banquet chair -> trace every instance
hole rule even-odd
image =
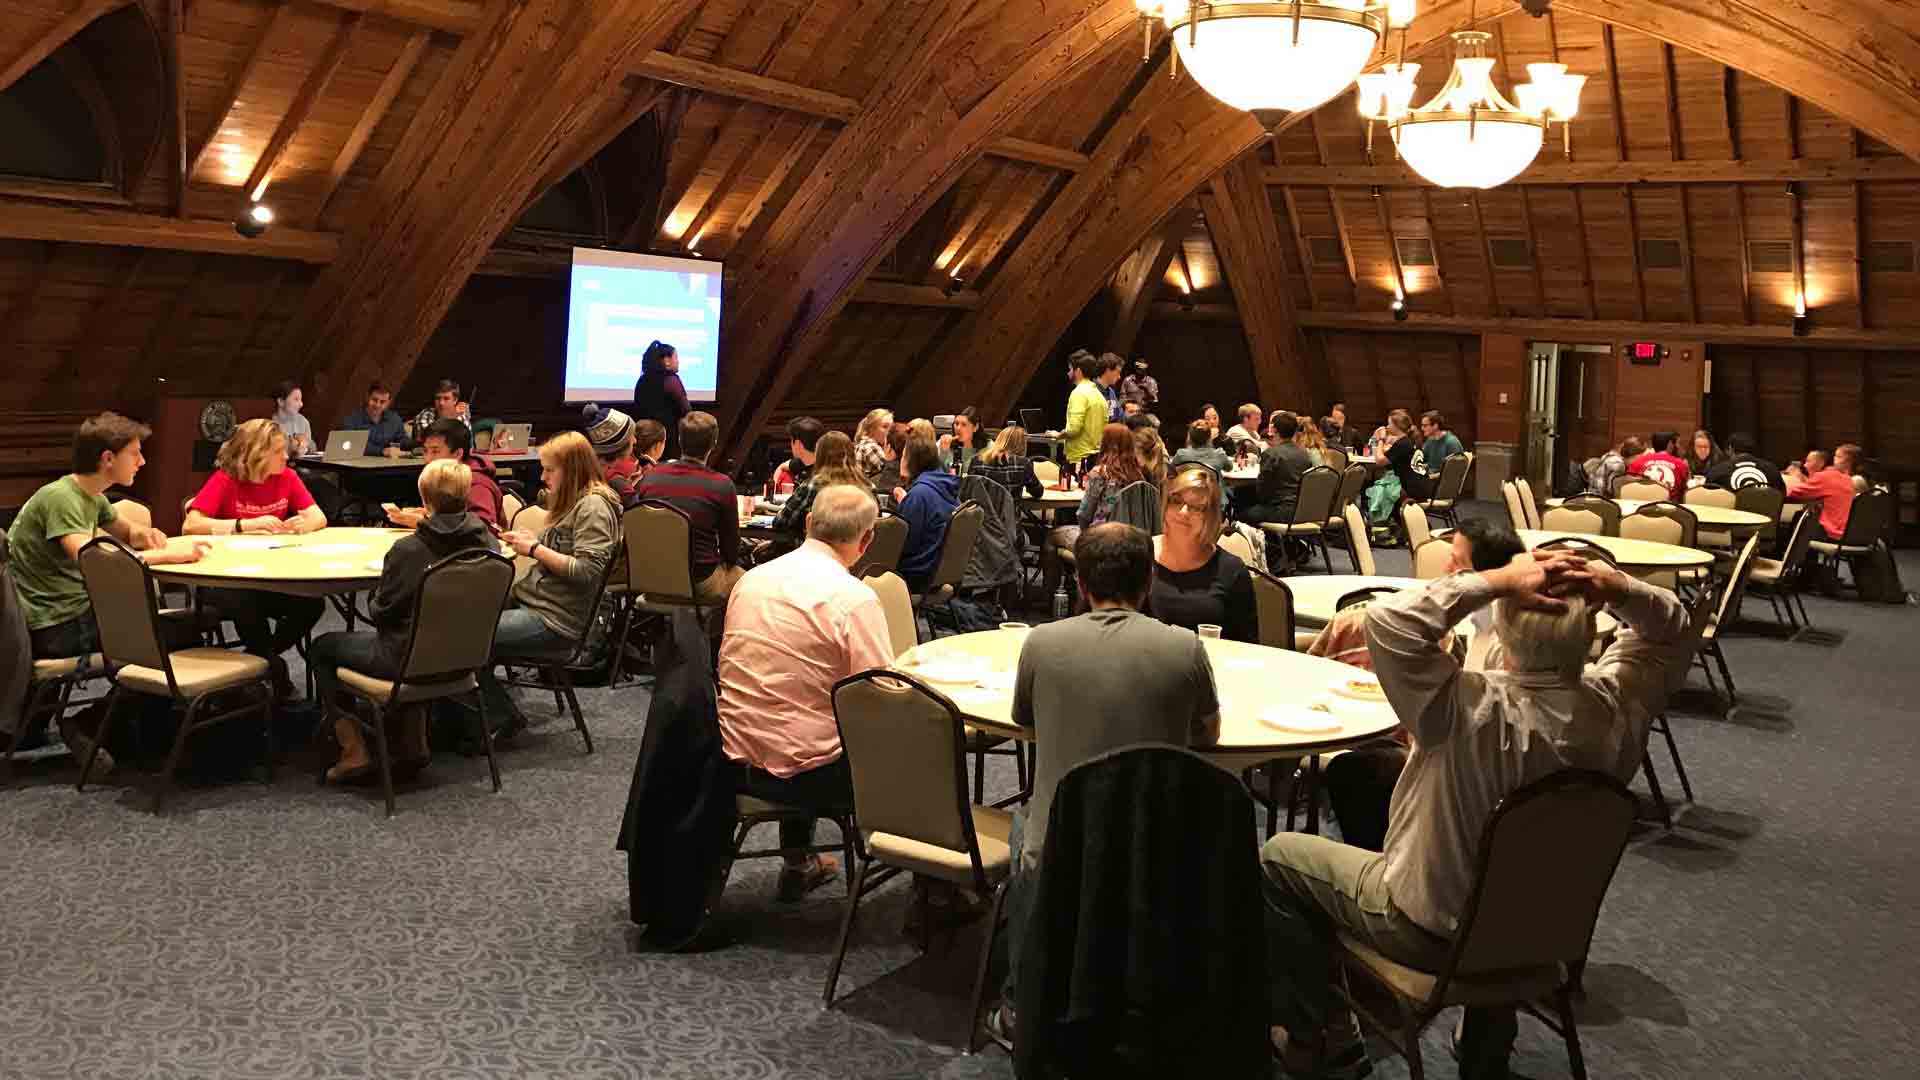
[[[1457,505],[1462,497],[1473,460],[1473,453],[1462,452],[1447,457],[1434,483],[1432,496],[1418,503],[1430,517],[1437,517],[1447,522],[1450,526],[1457,526]]]
[[[1732,571],[1722,586],[1710,618],[1701,635],[1699,646],[1701,665],[1705,671],[1705,658],[1711,658],[1717,665],[1726,684],[1729,709],[1737,704],[1737,691],[1720,641],[1737,617],[1754,560],[1758,537],[1750,537],[1734,561]],[[1711,672],[1707,674],[1711,686]]]
[[[852,571],[855,577],[867,577],[896,571],[907,539],[908,528],[905,520],[892,513],[882,513],[875,522],[873,540]]]
[[[1356,504],[1349,502],[1343,506],[1342,515],[1345,521],[1350,553],[1356,573],[1368,576],[1376,575],[1377,571],[1365,518]]]
[[[502,528],[511,528],[515,517],[524,508],[525,503],[517,496],[510,492],[502,495]]]
[[[1564,500],[1561,505],[1562,509],[1586,511],[1598,515],[1601,520],[1601,527],[1598,531],[1599,535],[1618,536],[1620,523],[1623,513],[1619,503],[1613,500],[1589,494],[1580,494]]]
[[[1520,501],[1524,515],[1529,524],[1525,527],[1537,530],[1542,528],[1540,505],[1530,481],[1523,476],[1515,479],[1514,483],[1520,495]]]
[[[10,551],[5,533],[0,531],[0,617],[7,625],[6,637],[20,659],[29,659],[28,677],[22,709],[12,718],[13,726],[10,733],[0,733],[6,744],[4,756],[0,758],[0,782],[10,779],[16,750],[23,740],[36,732],[42,720],[53,725],[75,704],[91,704],[93,699],[75,703],[71,695],[81,683],[105,674],[105,659],[97,652],[82,657],[30,659],[30,637],[24,611],[20,606],[10,570]]]
[[[1664,737],[1686,800],[1692,802],[1694,797],[1689,778],[1680,756],[1672,729],[1670,715],[1663,710],[1649,721],[1648,746],[1643,749],[1642,771],[1647,780],[1649,790],[1664,827],[1672,829],[1673,817],[1651,755],[1651,738],[1656,732]],[[1689,606],[1688,650],[1690,656],[1698,654],[1707,628],[1714,618],[1715,599],[1710,592],[1702,590]]]
[[[1547,531],[1580,533],[1604,536],[1605,522],[1601,515],[1588,508],[1574,508],[1561,506],[1549,508],[1542,517],[1542,528]]]
[[[1514,480],[1506,480],[1501,483],[1502,496],[1513,528],[1519,530],[1532,528],[1522,503],[1518,483]]]
[[[1013,867],[1008,839],[1012,817],[1004,810],[971,804],[967,792],[962,716],[951,701],[909,675],[871,669],[838,682],[833,695],[836,722],[852,779],[855,814],[861,839],[855,846],[857,868],[822,1000],[830,1008],[862,899],[901,872],[944,881],[994,899],[968,1009],[963,1047],[973,1051],[988,967],[1001,922],[1006,881]],[[925,889],[919,891],[923,950],[930,945]]]
[[[1272,648],[1294,651],[1300,647],[1297,638],[1297,625],[1291,588],[1281,579],[1267,572],[1250,569],[1256,605],[1257,630],[1260,644]]]
[[[1804,606],[1804,580],[1803,573],[1817,515],[1803,513],[1796,518],[1785,553],[1780,559],[1756,557],[1749,578],[1749,589],[1757,588],[1772,604],[1776,620],[1795,632],[1812,628]],[[1794,611],[1797,603],[1799,610],[1797,619]],[[1784,607],[1785,619],[1780,618]]]
[[[214,608],[201,604],[197,587],[189,584],[160,583],[161,605],[158,615],[165,620],[178,620],[189,625],[205,639],[203,643],[225,647],[224,620]],[[153,523],[151,509],[133,498],[114,501],[113,507],[118,517],[132,524],[150,528]],[[348,629],[352,629],[354,613],[349,596],[343,604],[340,597],[334,599],[347,621]],[[167,605],[169,589],[184,591],[186,602],[182,605]]]
[[[1327,520],[1327,529],[1341,535],[1345,541],[1350,560],[1358,567],[1358,558],[1353,529],[1343,509],[1355,505],[1367,483],[1369,475],[1365,465],[1353,464],[1340,469],[1341,483]],[[1360,519],[1360,533],[1367,532],[1364,514]]]
[[[913,597],[915,610],[924,612],[947,605],[962,583],[984,524],[985,511],[977,504],[963,501],[954,511],[943,539],[941,551],[924,592]],[[931,636],[932,626],[930,617],[928,627]]]
[[[1834,566],[1837,580],[1837,565],[1841,559],[1871,555],[1882,536],[1893,522],[1894,506],[1892,493],[1884,491],[1875,491],[1854,498],[1845,534],[1837,541],[1814,539],[1809,544],[1811,556]],[[1801,516],[1818,515],[1810,506]]]
[[[1736,509],[1760,515],[1768,522],[1757,530],[1757,535],[1761,538],[1763,550],[1777,551],[1780,525],[1780,515],[1784,502],[1784,494],[1781,490],[1763,482],[1755,481],[1735,490]]]
[[[1417,551],[1431,536],[1429,520],[1425,512],[1417,503],[1407,502],[1401,505],[1401,511],[1408,551]],[[1516,528],[1523,527],[1516,524]]]
[[[1627,477],[1622,483],[1616,498],[1627,501],[1655,502],[1671,500],[1671,492],[1664,484]]]
[[[685,512],[660,500],[645,500],[625,511],[621,518],[622,541],[609,562],[606,592],[615,599],[616,615],[609,686],[617,685],[623,670],[633,624],[642,616],[665,616],[680,608],[690,608],[706,628],[711,614],[697,598],[691,572],[691,524]]]
[[[886,620],[891,647],[897,658],[918,645],[916,626],[911,598],[904,581],[895,573],[889,571],[866,576],[863,581],[878,597]]]
[[[1330,551],[1326,540],[1327,524],[1335,509],[1334,504],[1343,481],[1340,474],[1321,465],[1306,471],[1301,477],[1292,521],[1285,523],[1263,523],[1262,529],[1270,537],[1284,541],[1299,537],[1311,546],[1317,545],[1321,552],[1327,574],[1332,574]]]
[[[387,817],[395,811],[392,760],[387,734],[387,718],[397,707],[426,705],[437,700],[470,696],[476,703],[482,744],[486,753],[494,792],[501,790],[500,776],[482,696],[474,674],[489,662],[499,619],[482,616],[503,609],[513,582],[513,560],[489,550],[467,550],[440,559],[427,569],[417,590],[407,643],[397,676],[389,679],[342,666],[336,669],[341,689],[368,702],[374,709],[371,723],[356,714],[353,720],[371,733],[379,765]],[[333,703],[322,702],[323,711]]]
[[[1250,569],[1255,566],[1252,545],[1245,536],[1236,530],[1230,529],[1218,540],[1218,546],[1221,550],[1235,555]]]
[[[1621,519],[1619,535],[1623,538],[1642,540],[1691,549],[1697,547],[1697,516],[1682,505],[1668,500],[1647,502]],[[1705,569],[1683,569],[1648,575],[1647,580],[1668,588],[1695,587],[1710,579]]]
[[[169,755],[154,789],[152,809],[157,815],[191,733],[248,714],[259,713],[267,744],[266,772],[271,782],[274,755],[271,711],[275,695],[266,659],[226,648],[199,647],[170,651],[165,649],[154,578],[137,555],[109,535],[93,539],[81,549],[78,561],[98,629],[102,656],[111,670],[112,686],[104,718],[82,766],[76,790],[83,790],[102,745],[108,741],[116,707],[127,693],[158,697],[186,706]],[[203,713],[213,696],[246,688],[258,691],[259,700],[215,713]]]
[[[1036,477],[1045,488],[1052,488],[1058,485],[1060,477],[1060,467],[1057,462],[1047,459],[1035,459],[1032,464]]]
[[[1682,500],[1686,506],[1702,506],[1736,510],[1738,503],[1737,497],[1733,491],[1723,488],[1707,486],[1690,487]],[[1733,534],[1724,530],[1699,530],[1696,535],[1696,541],[1701,547],[1723,550],[1733,546]]]
[[[1447,960],[1433,973],[1398,963],[1346,933],[1338,934],[1339,960],[1346,969],[1386,989],[1398,1008],[1400,1024],[1376,1015],[1368,1006],[1369,996],[1349,991],[1344,980],[1333,980],[1333,989],[1407,1060],[1413,1077],[1422,1077],[1420,1033],[1444,1009],[1459,1005],[1520,1007],[1544,1023],[1564,1040],[1573,1077],[1584,1080],[1587,1074],[1572,1006],[1570,972],[1585,962],[1604,898],[1633,828],[1637,804],[1623,784],[1602,772],[1570,769],[1556,772],[1511,792],[1496,806],[1483,829],[1475,859],[1474,878]],[[1551,996],[1558,1022],[1541,1011],[1535,1001]]]
[[[540,673],[540,681],[510,677],[501,680],[504,685],[550,690],[554,694],[556,714],[569,711],[588,754],[594,753],[594,745],[573,685],[571,670],[585,667],[590,659],[593,640],[594,614],[599,612],[610,578],[618,572],[621,554],[617,549],[596,581],[592,601],[585,609],[589,614],[588,630],[564,652],[557,650],[535,654],[496,654],[491,660],[510,671],[517,667],[533,668]],[[651,582],[644,573],[638,583],[646,588]]]
[[[1453,552],[1449,539],[1431,538],[1413,551],[1414,576],[1425,581],[1445,576]]]
[[[1162,498],[1159,489],[1146,479],[1131,483],[1123,488],[1116,501],[1111,520],[1135,526],[1143,530],[1150,536],[1160,535],[1164,530]]]
[[[526,504],[513,518],[510,528],[516,531],[527,532],[537,536],[545,531],[549,520],[549,510],[537,504]]]

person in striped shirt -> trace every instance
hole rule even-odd
[[[707,466],[707,459],[717,442],[717,418],[705,411],[692,411],[679,422],[680,457],[657,465],[634,487],[634,501],[659,500],[686,513],[690,526],[690,561],[695,594],[703,603],[723,605],[744,571],[740,552],[739,516],[734,485],[727,476]]]

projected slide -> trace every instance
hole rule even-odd
[[[647,347],[656,340],[675,346],[680,360],[679,373],[691,401],[712,403],[717,387],[717,355],[722,305],[722,263],[584,248],[573,249],[564,381],[566,402],[630,402]]]

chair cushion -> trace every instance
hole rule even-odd
[[[1322,526],[1316,523],[1309,522],[1296,524],[1274,523],[1266,523],[1262,525],[1263,530],[1273,535],[1282,536],[1309,534],[1319,534],[1322,530]]]
[[[1563,982],[1560,966],[1556,964],[1494,973],[1458,975],[1449,982],[1443,1005],[1498,1005],[1524,1002],[1551,995]],[[1339,942],[1350,958],[1399,996],[1422,1003],[1431,997],[1438,980],[1436,975],[1403,965],[1384,956],[1376,950],[1345,933],[1339,933]]]
[[[671,615],[677,610],[697,606],[693,598],[673,598],[658,594],[641,594],[636,596],[633,602],[636,609],[651,614]]]
[[[1440,510],[1444,511],[1452,508],[1454,501],[1453,499],[1431,499],[1418,504],[1427,510]]]
[[[1783,561],[1769,558],[1755,558],[1752,563],[1749,575],[1749,584],[1756,583],[1769,585],[1777,584],[1785,567]]]
[[[822,816],[819,810],[776,803],[743,793],[736,793],[736,814],[740,817],[764,817],[768,818],[789,817],[811,817]],[[850,814],[853,808],[849,807],[840,812]]]
[[[71,677],[79,670],[83,662],[88,669],[95,670],[104,668],[104,658],[98,653],[91,653],[84,657],[33,659],[32,682],[42,682]]]
[[[221,648],[198,647],[172,652],[169,659],[180,694],[184,697],[192,697],[265,679],[268,673],[267,660],[249,654]],[[166,696],[170,693],[165,674],[162,670],[136,665],[125,665],[118,670],[117,680],[122,686],[145,693]]]
[[[1732,534],[1728,532],[1700,530],[1696,534],[1696,541],[1700,546],[1721,547],[1731,547],[1733,542]]]
[[[1809,547],[1813,550],[1825,555],[1846,554],[1868,554],[1873,550],[1867,546],[1857,545],[1843,545],[1829,541],[1815,540],[1810,542]]]
[[[459,678],[433,683],[408,683],[404,687],[398,701],[411,702],[438,699],[470,692],[477,688],[477,682],[472,673]],[[382,704],[391,703],[394,692],[394,681],[369,675],[346,667],[338,667],[335,672],[340,681],[349,691]]]
[[[972,884],[972,865],[968,852],[950,849],[882,832],[874,832],[867,837],[867,847],[872,856],[887,864],[963,885]],[[972,815],[983,868],[989,881],[997,881],[1005,877],[1011,866],[1011,855],[1008,843],[1011,816],[1005,811],[989,807],[973,806]]]

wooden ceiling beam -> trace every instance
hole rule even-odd
[[[341,67],[363,24],[363,16],[358,13],[346,13],[337,25],[325,53],[310,71],[275,128],[242,189],[241,205],[235,211],[243,211],[247,204],[263,199],[272,182],[274,173],[297,134]]]
[[[1744,324],[1751,325],[1753,321],[1751,253],[1748,244],[1747,216],[1744,197],[1744,187],[1735,183],[1730,190],[1734,202],[1736,239],[1740,250],[1742,315]]]
[[[54,240],[77,243],[202,252],[323,263],[331,262],[339,249],[340,236],[280,225],[254,240],[236,234],[230,222],[185,219],[113,209],[0,201],[0,238]]]
[[[1451,315],[1456,313],[1456,304],[1442,253],[1442,246],[1438,232],[1434,223],[1433,206],[1430,189],[1422,189],[1422,206],[1427,228],[1427,234],[1432,250],[1435,276],[1440,285],[1443,298],[1446,304],[1446,313]]]
[[[1626,184],[1716,184],[1748,182],[1920,180],[1920,162],[1903,157],[1702,161],[1567,162],[1547,160],[1543,157],[1506,185],[1611,186]],[[1433,187],[1404,164],[1372,166],[1358,165],[1325,166],[1287,165],[1265,167],[1264,176],[1269,185]]]
[[[144,341],[140,354],[129,368],[117,394],[112,400],[138,400],[147,397],[150,384],[165,377],[161,365],[162,361],[181,345],[198,301],[198,295],[217,266],[213,255],[195,255],[193,267],[187,280],[174,296],[166,314],[155,322]]]
[[[937,286],[892,282],[868,281],[861,286],[855,296],[857,302],[882,305],[959,310],[971,310],[978,306],[980,295],[977,291],[965,290],[952,294]]]
[[[828,122],[817,118],[805,125],[770,171],[734,223],[734,246],[729,255],[745,255],[747,238],[767,206],[792,175],[804,155],[815,143]]]
[[[1597,301],[1595,283],[1581,190],[1575,189],[1569,192],[1573,201],[1575,217],[1575,236],[1578,243],[1578,251],[1584,296],[1586,317],[1592,319],[1597,317]]]
[[[1417,314],[1400,323],[1385,312],[1320,312],[1299,312],[1299,321],[1304,328],[1408,332],[1491,333],[1549,337],[1553,340],[1583,342],[1650,340],[1705,341],[1711,343],[1791,343],[1805,345],[1909,350],[1920,346],[1920,327],[1901,330],[1872,329],[1863,331],[1847,326],[1822,326],[1817,319],[1808,337],[1796,338],[1785,321],[1772,325],[1649,322],[1617,320],[1457,317]]]
[[[670,85],[642,80],[625,92],[625,99],[619,111],[608,121],[597,128],[583,129],[582,136],[557,157],[537,183],[522,214],[545,193],[588,164],[603,149],[628,128],[652,111],[674,89]]]
[[[1107,336],[1104,350],[1124,357],[1132,355],[1134,345],[1156,295],[1175,254],[1181,250],[1191,222],[1191,211],[1184,205],[1175,209],[1136,249],[1116,274],[1109,289],[1115,311],[1113,324]]]
[[[1545,285],[1542,253],[1532,211],[1531,200],[1525,187],[1518,191],[1521,201],[1522,219],[1529,250],[1533,282],[1539,314],[1544,318],[1549,312],[1548,296]]]
[[[1637,205],[1630,187],[1621,187],[1620,192],[1628,225],[1628,241],[1636,293],[1636,315],[1643,322],[1647,317],[1646,282],[1640,244],[1640,236]]]
[[[56,22],[52,26],[29,42],[0,69],[0,94],[4,92],[97,19],[134,1],[130,0],[82,0],[80,6]]]
[[[1489,237],[1484,224],[1484,218],[1477,191],[1470,191],[1468,195],[1474,221],[1475,235],[1488,285],[1489,315],[1500,315],[1501,306],[1496,269],[1492,261]],[[1537,259],[1537,252],[1530,252],[1530,258]]]
[[[1262,401],[1296,403],[1307,410],[1324,393],[1323,380],[1308,371],[1292,294],[1281,253],[1280,238],[1256,154],[1250,152],[1215,176],[1199,196],[1209,233],[1241,314],[1256,386]]]
[[[317,0],[326,5],[344,10],[377,15],[406,24],[463,35],[471,33],[480,25],[485,14],[485,4],[474,0]]]
[[[1314,309],[1323,305],[1314,281],[1314,265],[1310,243],[1305,234],[1296,197],[1292,186],[1282,186],[1282,194],[1290,228],[1296,247],[1297,254],[1309,295],[1309,306]]]
[[[1622,162],[1628,161],[1630,157],[1627,138],[1614,31],[1612,24],[1603,24],[1601,30],[1605,81],[1608,91],[1613,131],[1618,159]]]
[[[315,200],[311,223],[318,224],[342,181],[349,174],[374,133],[404,88],[431,40],[431,33],[419,29],[411,35],[377,88],[367,107],[363,109],[346,141],[325,174]]]
[[[276,2],[272,14],[251,47],[245,61],[234,72],[224,91],[221,102],[213,112],[211,124],[197,141],[189,155],[184,175],[189,185],[237,104],[244,88],[266,56],[268,43],[291,17],[292,3]]]

